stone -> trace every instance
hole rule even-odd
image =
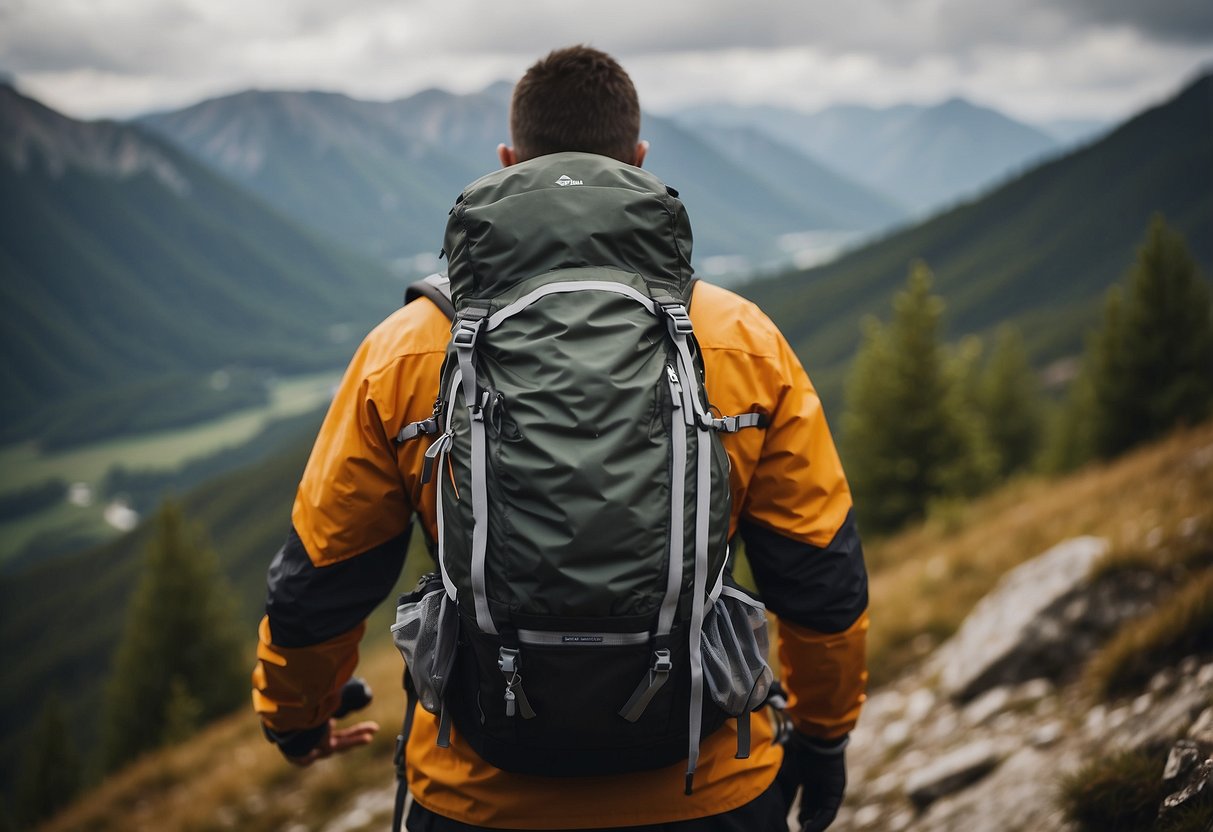
[[[1213,706],[1203,710],[1189,730],[1188,738],[1199,744],[1207,746],[1209,751],[1213,751]]]
[[[1164,783],[1170,783],[1180,778],[1184,778],[1202,761],[1203,756],[1199,747],[1196,743],[1190,740],[1180,740],[1171,748],[1164,768],[1163,777]]]
[[[1039,748],[1044,748],[1053,745],[1063,737],[1065,732],[1064,726],[1061,722],[1054,720],[1040,726],[1033,730],[1029,736],[1029,743],[1033,746]]]
[[[963,789],[978,781],[998,766],[1004,755],[1000,748],[991,741],[980,740],[950,752],[924,767],[913,772],[906,782],[907,796],[920,810],[940,798]]]
[[[1075,603],[1090,583],[1091,568],[1104,557],[1109,547],[1105,539],[1087,536],[1068,540],[1005,574],[993,591],[977,604],[957,633],[936,652],[942,687],[952,697],[966,701],[991,688],[1042,676],[1073,667],[1074,659],[1071,648],[1076,641],[1072,636],[1074,625],[1063,620],[1066,609],[1076,610]],[[1085,603],[1084,610],[1092,611],[1097,605]]]
[[[1148,692],[1142,694],[1134,699],[1131,706],[1131,712],[1133,716],[1138,716],[1149,711],[1153,702],[1153,696]]]
[[[911,693],[906,701],[905,714],[906,719],[913,723],[921,722],[934,708],[936,703],[936,695],[929,688],[920,688]]]
[[[868,805],[862,807],[856,811],[853,817],[853,823],[860,828],[870,827],[877,823],[881,818],[882,812],[881,807],[874,805]]]
[[[1054,684],[1050,680],[1043,678],[1036,678],[1023,683],[1013,692],[1012,699],[1015,704],[1023,704],[1034,703],[1053,695],[1056,689]]]
[[[988,690],[969,703],[962,712],[962,720],[972,727],[986,723],[994,716],[1001,713],[1011,704],[1012,696],[1010,688],[1006,686],[1002,686]]]
[[[1087,714],[1084,725],[1087,733],[1093,736],[1097,736],[1103,733],[1107,722],[1107,716],[1108,712],[1105,705],[1101,704],[1091,709]]]
[[[1207,759],[1191,772],[1182,788],[1166,797],[1163,801],[1159,814],[1160,821],[1183,807],[1202,801],[1213,799],[1213,759]]]
[[[900,745],[908,740],[911,734],[910,727],[906,722],[900,720],[887,724],[880,734],[880,741],[886,748],[890,748]]]
[[[1176,675],[1172,670],[1164,668],[1155,674],[1150,680],[1147,686],[1147,692],[1153,694],[1158,694],[1166,691],[1173,687],[1176,681]]]
[[[1200,691],[1190,691],[1177,693],[1156,703],[1146,712],[1113,725],[1119,729],[1117,741],[1128,750],[1162,750],[1170,747],[1175,738],[1186,736],[1196,718],[1208,705],[1208,696]]]
[[[1197,684],[1199,688],[1206,689],[1213,688],[1213,661],[1201,667],[1197,674]]]

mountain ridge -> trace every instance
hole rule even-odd
[[[1161,212],[1186,238],[1207,277],[1213,267],[1213,127],[1213,75],[1205,75],[1162,103],[1147,109],[1100,140],[1035,167],[983,197],[967,202],[914,226],[896,231],[827,265],[750,282],[740,290],[769,311],[832,401],[841,400],[842,374],[860,339],[860,320],[866,315],[883,315],[913,261],[923,259],[935,273],[935,290],[947,301],[947,338],[987,330],[1004,321],[1021,325],[1036,364],[1079,352],[1084,331],[1096,321],[1104,291],[1126,273],[1152,214]]]
[[[281,373],[338,367],[354,348],[350,334],[340,335],[331,325],[346,323],[351,331],[374,324],[396,304],[393,279],[382,266],[339,249],[210,171],[171,145],[133,126],[111,122],[80,122],[61,115],[10,88],[4,92],[4,154],[0,159],[0,274],[3,278],[0,344],[12,359],[0,371],[4,439],[29,438],[48,420],[70,417],[73,397],[108,389],[115,397],[148,379],[187,372],[203,375],[228,366],[266,368]]]
[[[699,105],[674,114],[675,118],[704,129],[723,126],[750,125],[798,149],[841,174],[924,214],[988,187],[1024,165],[1058,148],[1058,142],[1041,130],[988,107],[955,96],[933,105],[901,104],[884,107],[839,103],[812,113],[774,106]]]

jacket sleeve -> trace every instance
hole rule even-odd
[[[789,694],[789,713],[798,731],[825,740],[839,737],[852,730],[865,697],[868,584],[862,549],[851,511],[851,496],[819,399],[805,371],[782,336],[777,336],[777,349],[771,369],[777,377],[775,401],[758,460],[749,483],[738,526],[757,586],[767,606],[779,619],[778,647],[784,685]]]
[[[266,615],[260,624],[256,666],[253,675],[253,704],[270,736],[289,754],[302,754],[315,744],[339,702],[341,688],[354,671],[366,616],[392,591],[404,562],[412,511],[397,465],[396,451],[368,378],[383,359],[372,336],[360,347],[337,390],[312,451],[296,495],[289,535],[268,569]],[[399,422],[403,414],[387,414]]]

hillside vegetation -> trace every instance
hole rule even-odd
[[[1142,560],[1167,539],[1189,537],[1211,545],[1195,548],[1187,567],[1171,563],[1167,569],[1193,568],[1213,557],[1213,422],[1172,436],[1110,464],[1092,466],[1059,480],[1023,478],[972,504],[868,547],[872,582],[872,624],[869,653],[874,687],[891,680],[957,628],[970,609],[1008,570],[1066,538],[1088,533],[1110,538],[1116,558]],[[213,829],[224,825],[254,832],[300,822],[317,829],[354,806],[361,792],[375,788],[384,794],[392,787],[391,743],[404,699],[399,691],[400,659],[391,643],[381,636],[369,638],[359,670],[379,693],[368,715],[384,727],[370,749],[299,772],[286,765],[260,735],[253,714],[239,714],[218,723],[187,744],[152,755],[110,779],[45,828],[52,830]]]
[[[1036,366],[1080,351],[1085,330],[1096,321],[1103,291],[1122,277],[1134,260],[1134,250],[1152,215],[1159,211],[1185,237],[1206,277],[1213,276],[1213,121],[1213,75],[1205,75],[1165,103],[1139,115],[1096,143],[1036,168],[990,194],[815,269],[786,273],[745,285],[741,290],[771,313],[805,363],[828,404],[838,398],[845,366],[856,351],[862,318],[885,310],[913,260],[924,259],[936,276],[935,289],[948,300],[947,340],[962,334],[987,331],[1006,321],[1019,325]]]
[[[7,359],[0,371],[0,441],[37,437],[64,439],[182,424],[265,395],[246,375],[228,372],[226,385],[198,383],[218,370],[244,367],[285,373],[339,367],[353,350],[353,338],[392,309],[399,297],[387,269],[338,248],[294,223],[169,145],[137,128],[108,122],[85,123],[69,119],[0,84],[0,301],[0,347]]]

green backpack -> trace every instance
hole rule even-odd
[[[430,542],[440,570],[400,600],[394,636],[408,667],[413,696],[440,718],[439,745],[449,742],[450,723],[483,759],[502,770],[549,776],[584,776],[659,768],[687,759],[686,791],[690,794],[701,738],[734,716],[739,724],[739,756],[749,753],[748,713],[763,703],[771,682],[765,612],[761,603],[733,585],[729,572],[729,461],[717,434],[760,425],[761,415],[718,416],[705,398],[702,361],[687,311],[693,285],[690,224],[675,191],[641,169],[593,154],[560,152],[496,171],[467,186],[451,210],[445,237],[450,289],[436,276],[410,291],[453,303],[453,326],[432,418],[404,427],[397,441],[429,437],[423,480],[438,489],[438,539]]]

